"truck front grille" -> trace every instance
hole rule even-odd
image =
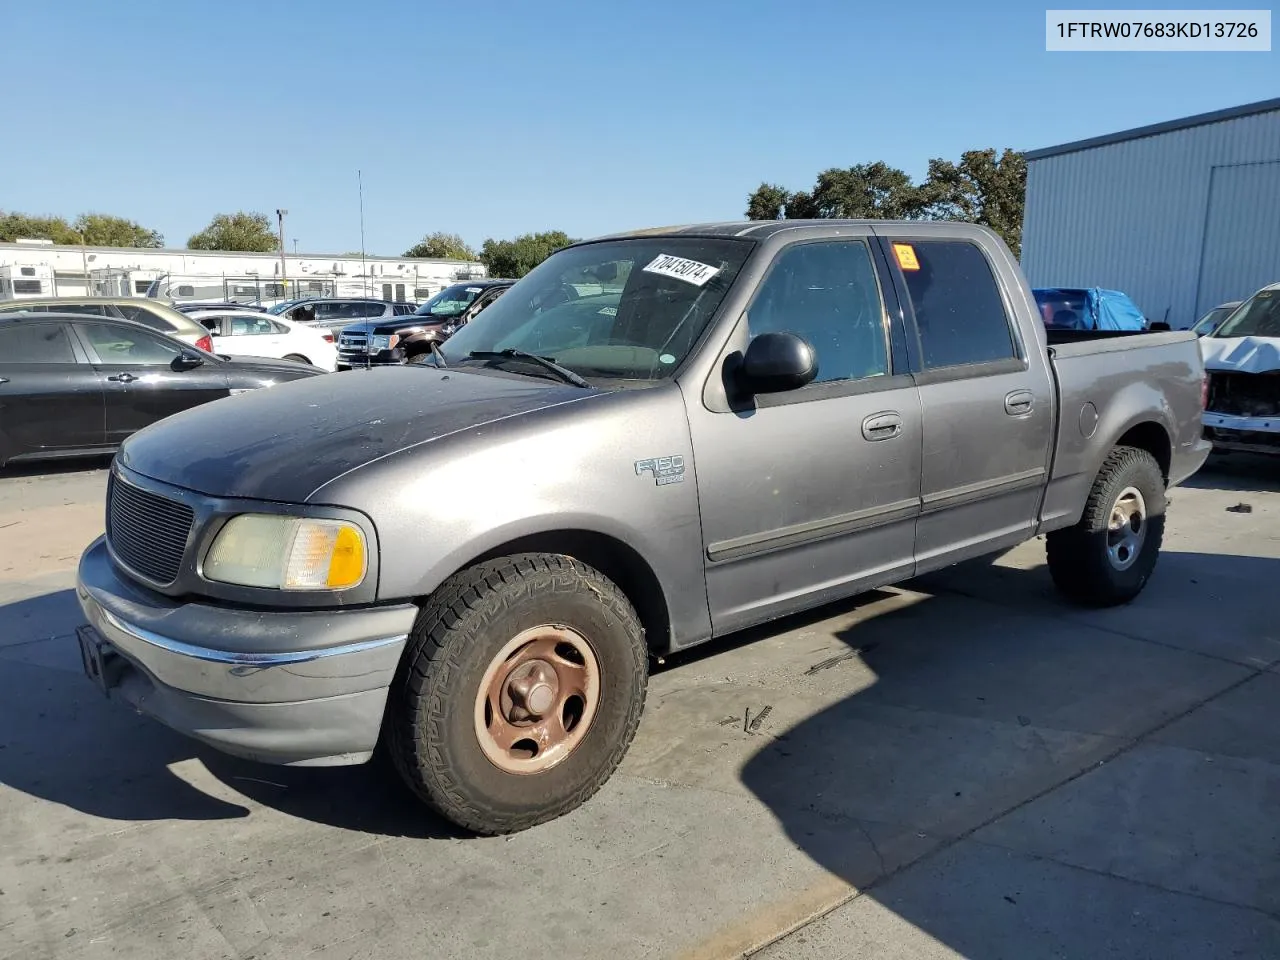
[[[345,332],[339,335],[339,348],[342,352],[347,353],[362,354],[366,353],[368,344],[368,335],[363,333],[347,333]]]
[[[110,478],[106,519],[107,540],[114,554],[133,570],[159,584],[169,584],[176,579],[181,565],[194,516],[192,509],[186,505],[135,487],[113,474]]]
[[[1206,409],[1212,412],[1237,416],[1256,417],[1271,417],[1280,415],[1280,373],[1247,373],[1210,371],[1209,393]]]

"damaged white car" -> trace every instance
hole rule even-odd
[[[1210,335],[1200,339],[1205,369],[1208,375],[1208,391],[1203,418],[1205,435],[1218,450],[1255,452],[1280,455],[1280,282],[1263,288],[1243,303]]]

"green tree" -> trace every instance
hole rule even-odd
[[[146,248],[160,248],[163,243],[163,237],[159,232],[145,228],[135,222],[123,218],[97,213],[88,213],[78,216],[71,229],[82,239],[84,244],[94,246]]]
[[[1026,162],[1022,154],[1007,148],[999,156],[994,148],[963,152],[959,164],[939,158],[930,160],[927,179],[922,189],[925,193],[929,218],[933,219],[966,221],[988,226],[1003,237],[1015,256],[1020,256],[1020,241],[1026,190]]]
[[[15,212],[0,212],[0,242],[13,242],[20,239],[35,239],[48,240],[58,244],[74,244],[80,241],[63,217],[37,217]]]
[[[916,185],[907,173],[881,162],[825,170],[818,174],[813,190],[792,192],[775,184],[763,183],[747,198],[748,219],[802,219],[819,218],[956,220],[986,225],[1002,236],[1015,255],[1019,255],[1026,186],[1026,162],[1022,154],[1006,148],[1001,154],[990,148],[963,152],[959,163],[937,158],[930,160],[926,180]]]
[[[819,173],[811,199],[819,218],[876,219],[917,219],[924,213],[925,197],[906,172],[881,162],[858,164],[845,169],[833,168]]]
[[[242,211],[231,214],[219,214],[213,217],[208,226],[188,239],[187,245],[189,249],[243,252],[272,252],[279,249],[279,240],[273,229],[271,218],[264,214],[254,212],[248,213]]]
[[[750,220],[775,220],[783,218],[783,213],[790,195],[783,187],[763,182],[748,198],[746,217]]]
[[[478,256],[480,262],[484,263],[490,275],[496,277],[520,278],[524,276],[556,250],[574,242],[565,232],[557,230],[518,236],[513,240],[502,240],[486,239]]]
[[[478,256],[459,235],[441,231],[437,231],[427,235],[419,242],[404,252],[404,256],[415,258],[446,259],[469,261],[474,262]]]

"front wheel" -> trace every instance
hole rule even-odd
[[[647,681],[647,650],[638,617],[624,594],[601,573],[569,557],[547,554],[524,554],[482,563],[449,579],[422,608],[387,704],[387,736],[392,760],[411,789],[432,808],[455,823],[479,834],[509,834],[555,818],[580,806],[606,782],[625,754],[638,726]]]
[[[1105,461],[1090,492],[1081,520],[1075,526],[1047,534],[1047,561],[1055,585],[1069,599],[1084,606],[1103,607],[1127,603],[1142,591],[1158,560],[1165,525],[1166,487],[1160,466],[1149,451],[1123,446],[1115,448]]]

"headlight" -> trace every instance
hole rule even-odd
[[[371,337],[370,344],[373,348],[381,350],[390,349],[396,346],[399,341],[399,335],[394,334],[390,335],[375,335]]]
[[[233,517],[219,532],[204,561],[203,574],[209,580],[246,586],[290,590],[325,590],[349,588],[362,582],[367,572],[367,551],[363,533],[356,525],[346,521],[330,519],[307,519],[273,515],[244,514]]]

